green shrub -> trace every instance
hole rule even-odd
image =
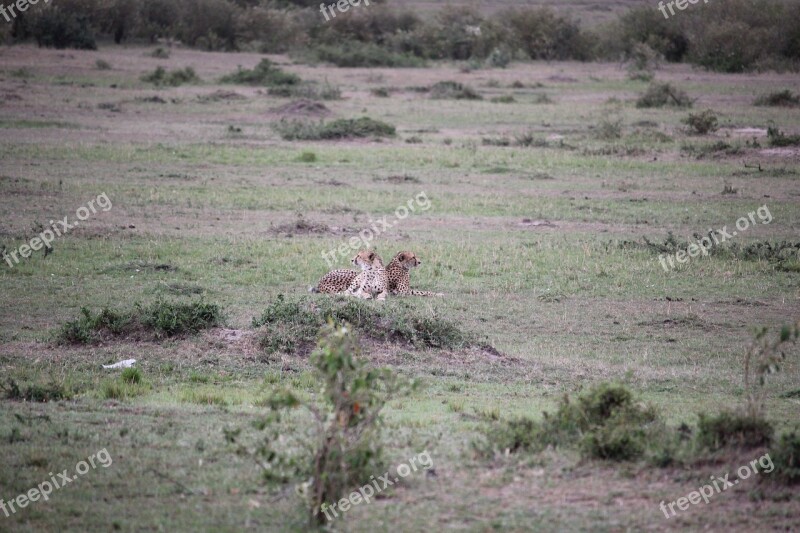
[[[754,102],[755,107],[756,106],[787,107],[794,107],[800,105],[800,95],[795,95],[789,89],[770,93],[766,95],[759,96]]]
[[[332,44],[321,44],[313,48],[305,55],[306,59],[315,62],[321,62],[330,63],[338,67],[360,68],[385,67],[419,67],[424,66],[424,60],[405,53],[398,53],[373,43],[356,41],[350,41]]]
[[[112,68],[111,64],[105,60],[99,59],[95,61],[95,68],[98,70],[111,70]]]
[[[278,86],[290,86],[299,85],[302,81],[300,77],[292,73],[287,73],[276,67],[273,64],[269,59],[264,58],[252,69],[244,69],[239,66],[236,72],[222,77],[219,82],[223,83],[238,84],[257,86],[265,86],[269,87]]]
[[[647,90],[637,101],[636,106],[639,108],[649,108],[669,106],[680,107],[691,107],[693,103],[686,93],[668,83],[654,83],[650,84]]]
[[[631,56],[638,44],[644,45],[661,55],[669,62],[680,62],[685,56],[689,49],[689,40],[683,28],[673,20],[666,20],[658,10],[648,7],[637,7],[627,10],[605,30],[604,42],[601,46],[605,48],[604,55],[608,57]]]
[[[716,450],[727,447],[746,448],[746,449],[764,446],[768,446],[772,440],[773,428],[769,422],[759,416],[747,415],[729,411],[724,411],[716,415],[699,414],[697,441],[700,446],[712,450]]]
[[[717,116],[713,111],[709,109],[696,114],[691,112],[682,122],[687,125],[691,133],[702,135],[717,131],[719,129]]]
[[[768,129],[768,138],[771,146],[776,147],[783,147],[800,145],[800,135],[787,135],[778,128],[771,125]]]
[[[311,479],[305,494],[310,524],[319,525],[325,522],[324,505],[337,501],[377,472],[384,470],[381,436],[381,412],[387,402],[414,389],[415,384],[400,378],[387,368],[374,368],[361,357],[359,343],[350,326],[330,323],[323,328],[318,345],[311,358],[321,389],[320,399],[306,400],[289,390],[277,390],[265,403],[270,409],[270,414],[260,426],[269,432],[256,453],[268,480],[279,483]],[[310,425],[310,430],[287,433],[285,426],[280,423],[284,412],[299,406],[305,407],[312,416],[315,423]],[[285,310],[273,309],[273,317],[296,314],[292,309]]]
[[[429,94],[431,99],[452,99],[481,100],[482,96],[470,87],[454,81],[441,81],[432,86]]]
[[[10,377],[5,384],[0,383],[0,390],[3,390],[5,399],[9,400],[33,402],[45,402],[65,400],[71,399],[74,395],[74,391],[64,380],[58,381],[54,379],[47,383],[39,383],[39,382],[20,384]]]
[[[586,60],[591,58],[593,41],[580,27],[578,23],[558,14],[548,6],[522,9],[512,9],[500,12],[494,19],[505,31],[510,48],[522,50],[531,60]]]
[[[119,312],[104,308],[96,316],[87,308],[82,308],[78,319],[64,323],[55,333],[55,341],[59,344],[86,344],[96,342],[110,336],[128,335],[144,329],[154,332],[157,337],[189,333],[217,325],[221,322],[221,310],[217,305],[200,302],[187,304],[173,303],[159,300],[147,307],[137,303],[133,311]]]
[[[299,162],[310,163],[316,162],[318,159],[316,153],[309,151],[304,151],[299,155],[297,159]]]
[[[152,83],[157,86],[171,86],[176,87],[185,84],[192,84],[201,82],[199,78],[191,67],[187,67],[184,69],[178,69],[167,72],[163,67],[159,66],[152,73],[144,74],[141,78],[142,81]]]
[[[30,29],[32,35],[40,47],[50,47],[59,49],[70,48],[96,50],[97,46],[94,33],[88,16],[77,14],[81,11],[73,12],[67,9],[54,5],[37,11],[33,14]]]
[[[268,89],[268,94],[272,96],[291,98],[304,98],[314,100],[336,100],[341,99],[341,89],[328,83],[318,84],[312,82],[308,82],[297,85],[283,85],[273,86]]]
[[[595,134],[599,139],[606,140],[612,140],[622,138],[622,119],[618,118],[604,117],[595,128]]]
[[[580,395],[574,402],[565,396],[554,415],[545,412],[541,423],[527,418],[518,418],[489,425],[485,429],[487,440],[476,444],[480,452],[509,453],[523,450],[535,453],[543,450],[547,447],[577,447],[584,457],[615,461],[632,460],[643,457],[650,448],[664,450],[666,429],[652,408],[635,402],[630,391],[621,385],[601,384]]]
[[[296,120],[282,120],[272,125],[274,130],[285,140],[331,140],[351,138],[378,137],[389,137],[394,136],[396,132],[395,127],[380,121],[374,120],[368,117],[364,117],[357,119],[338,119],[327,123]]]
[[[172,336],[187,333],[194,333],[200,330],[219,325],[223,319],[220,307],[215,304],[200,302],[195,302],[187,304],[159,300],[148,306],[138,305],[136,307],[139,319],[144,326],[155,331],[157,336]]]
[[[501,95],[503,96],[494,97],[489,100],[493,103],[516,103],[516,99],[511,95]]]
[[[137,384],[142,382],[142,374],[139,368],[134,367],[130,367],[123,370],[120,377],[123,382],[133,384]]]
[[[151,57],[159,59],[168,59],[170,56],[170,51],[162,47],[156,47],[149,55]]]
[[[770,448],[769,453],[775,467],[775,471],[770,474],[769,479],[776,479],[781,482],[788,485],[795,485],[800,483],[800,432],[795,430],[781,435],[780,439]]]

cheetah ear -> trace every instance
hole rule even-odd
[[[373,251],[369,253],[368,258],[369,260],[373,260],[375,257],[376,253]]]

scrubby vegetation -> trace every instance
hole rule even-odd
[[[266,403],[271,413],[258,425],[267,431],[267,436],[254,452],[268,481],[281,484],[297,480],[311,480],[303,492],[310,523],[319,525],[326,522],[322,506],[338,500],[384,469],[383,446],[380,433],[382,409],[388,401],[413,389],[416,384],[399,377],[389,368],[372,368],[361,356],[358,340],[350,325],[330,322],[323,329],[318,345],[311,358],[316,377],[322,386],[322,396],[316,400],[306,400],[291,390],[281,389],[274,391]],[[312,417],[313,425],[309,431],[296,431],[287,436],[282,422],[288,409],[304,406]],[[269,319],[285,311],[273,307],[264,312]],[[290,451],[287,442],[302,443],[300,453]],[[241,453],[249,453],[246,449],[240,448]]]
[[[277,86],[291,86],[300,84],[302,80],[297,75],[285,72],[278,68],[268,59],[264,58],[252,69],[244,69],[239,66],[236,72],[222,77],[220,80],[222,83],[241,84],[255,86],[264,86],[268,87]]]
[[[656,108],[668,106],[681,107],[690,107],[694,104],[685,92],[675,87],[669,83],[654,83],[650,84],[646,92],[642,94],[635,104],[640,108]]]
[[[682,122],[688,126],[689,132],[700,135],[705,135],[717,131],[719,128],[717,115],[711,110],[705,110],[699,113],[690,113]]]
[[[755,100],[754,105],[758,106],[779,107],[794,107],[800,105],[800,95],[796,95],[791,91],[787,89],[760,96]]]
[[[176,87],[185,84],[199,83],[200,79],[191,67],[169,71],[159,66],[152,72],[141,77],[141,81],[152,83],[157,86],[169,86]]]
[[[386,123],[366,117],[355,119],[338,119],[327,123],[298,120],[282,120],[273,124],[273,129],[280,134],[283,139],[288,140],[333,140],[350,138],[381,137],[393,137],[396,133],[395,127]]]
[[[100,0],[62,0],[57,10],[38,5],[19,15],[12,33],[13,38],[20,41],[32,36],[40,46],[96,48],[96,38],[112,37],[117,44],[133,38],[153,42],[158,38],[176,40],[203,50],[251,50],[267,53],[294,51],[306,60],[327,62],[344,67],[405,67],[422,65],[426,59],[470,60],[493,67],[505,67],[512,59],[580,60],[628,58],[634,79],[649,79],[660,56],[671,62],[687,60],[714,71],[737,72],[760,68],[796,68],[800,59],[800,8],[795,2],[764,0],[734,0],[718,5],[704,5],[667,20],[658,10],[649,6],[630,9],[610,23],[589,28],[547,7],[530,7],[501,10],[487,16],[464,6],[446,6],[424,18],[406,9],[384,5],[379,9],[357,10],[326,22],[318,12],[318,6],[298,0],[275,3],[244,3],[231,0],[203,0],[199,4],[177,0],[135,3],[128,0],[116,0],[111,7]]]
[[[64,323],[55,334],[55,341],[60,344],[85,344],[99,341],[105,338],[128,335],[141,331],[148,332],[158,337],[166,337],[195,332],[220,324],[222,319],[221,309],[216,305],[203,302],[181,303],[158,300],[149,305],[137,304],[132,311],[116,311],[105,308],[95,315],[87,307],[81,308],[81,314],[78,319]]]

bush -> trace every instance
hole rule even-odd
[[[680,62],[686,54],[689,48],[689,41],[682,28],[672,20],[666,20],[659,11],[648,6],[634,8],[626,11],[606,29],[605,55],[610,58],[614,58],[620,55],[631,57],[635,52],[637,45],[643,45],[664,57],[669,62]]]
[[[430,90],[430,98],[435,99],[452,99],[481,100],[482,96],[470,87],[454,81],[442,81],[433,85]]]
[[[351,490],[361,485],[375,473],[383,470],[383,448],[380,435],[381,411],[389,400],[413,390],[416,384],[399,378],[389,369],[370,368],[361,357],[358,340],[349,325],[336,325],[330,322],[323,330],[317,348],[311,358],[315,373],[322,385],[321,401],[306,401],[288,390],[277,391],[266,402],[272,412],[261,425],[270,432],[256,452],[268,481],[286,483],[295,479],[310,480],[305,494],[310,524],[317,525],[325,523],[325,504],[337,501]],[[280,424],[283,412],[299,406],[306,407],[315,420],[312,430],[296,437],[298,447],[286,445],[291,438]],[[303,450],[299,453],[286,451],[294,448]]]
[[[306,121],[294,120],[290,121],[284,120],[273,124],[273,129],[280,134],[284,140],[332,140],[352,138],[377,137],[390,137],[395,135],[396,131],[395,127],[380,121],[374,120],[368,117],[363,117],[358,119],[339,119],[326,123],[321,122],[317,123]]]
[[[270,60],[263,58],[254,69],[243,69],[239,66],[237,72],[224,76],[220,79],[220,83],[240,84],[256,86],[290,86],[299,85],[302,81],[300,77],[294,74],[284,72],[280,69],[274,66]]]
[[[746,415],[729,411],[724,411],[716,415],[699,414],[697,441],[700,446],[713,450],[729,447],[743,448],[747,449],[765,446],[769,445],[772,439],[773,431],[772,425],[760,416],[752,415]]]
[[[39,47],[51,47],[59,49],[69,48],[95,50],[97,47],[94,33],[90,25],[89,18],[84,15],[79,15],[66,9],[53,5],[35,12],[30,29]]]
[[[141,80],[145,82],[152,83],[157,86],[171,86],[175,87],[189,83],[198,83],[200,80],[192,68],[188,67],[167,72],[164,68],[159,66],[153,72],[142,76]]]
[[[518,418],[490,425],[486,430],[488,445],[479,443],[478,450],[505,453],[524,450],[536,453],[550,446],[578,447],[583,457],[619,461],[636,459],[643,456],[649,447],[658,448],[663,446],[665,428],[652,408],[634,402],[632,394],[623,385],[601,384],[584,393],[573,403],[566,395],[553,415],[546,412],[541,422]]]
[[[616,118],[614,119],[607,117],[602,119],[595,129],[595,133],[598,138],[604,140],[612,140],[621,138],[622,134],[622,118]]]
[[[157,337],[195,332],[221,323],[221,310],[217,305],[200,302],[186,304],[172,303],[159,300],[148,306],[136,305],[133,311],[119,312],[104,308],[96,316],[86,307],[82,308],[80,318],[66,322],[56,331],[55,340],[58,344],[87,344],[99,341],[107,337],[127,335],[143,329],[153,331]]]
[[[758,97],[754,102],[755,107],[756,106],[787,107],[794,107],[800,105],[800,95],[796,95],[787,89]]]
[[[336,100],[341,99],[341,90],[337,87],[327,83],[320,85],[310,82],[297,85],[283,85],[273,86],[268,89],[268,94],[274,96],[290,98],[304,98],[312,100]]]
[[[647,90],[637,101],[636,106],[639,108],[649,108],[669,106],[682,107],[691,107],[693,103],[686,93],[668,83],[654,83],[650,84]]]
[[[100,59],[97,59],[95,63],[95,68],[98,70],[111,70],[112,68],[111,64],[104,60]]]
[[[424,66],[424,60],[407,54],[394,52],[376,44],[356,41],[331,44],[321,44],[311,49],[305,56],[309,61],[330,63],[338,67],[361,67],[365,68],[374,67],[419,67]]]
[[[530,59],[539,60],[587,60],[591,58],[592,41],[581,29],[578,23],[557,14],[552,9],[545,7],[513,9],[500,12],[495,18],[496,22],[507,31],[509,44],[512,49],[521,49]]]
[[[787,135],[778,128],[771,125],[768,129],[768,138],[771,146],[776,147],[784,147],[800,145],[800,135]]]
[[[170,51],[162,47],[156,47],[149,55],[151,57],[159,59],[168,59],[170,56]]]
[[[682,122],[687,125],[691,133],[702,135],[717,131],[719,129],[717,115],[711,110],[706,110],[696,114],[690,113]]]
[[[33,402],[46,402],[72,399],[74,392],[70,386],[62,381],[51,380],[49,383],[34,383],[20,384],[10,377],[4,386],[1,382],[0,387],[4,392],[5,399],[9,400]]]
[[[770,475],[770,479],[774,478],[783,483],[789,485],[794,485],[800,483],[800,433],[796,430],[783,434],[775,445],[768,451],[775,467],[775,471]]]

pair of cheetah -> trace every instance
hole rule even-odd
[[[338,269],[330,272],[321,278],[317,286],[310,289],[311,292],[320,293],[348,294],[368,300],[374,296],[376,300],[385,300],[387,293],[397,296],[445,296],[441,293],[415,290],[410,288],[410,281],[409,270],[421,264],[414,253],[409,251],[399,252],[386,268],[378,254],[373,251],[361,250],[352,260],[353,265],[362,268],[361,272],[350,269]]]

